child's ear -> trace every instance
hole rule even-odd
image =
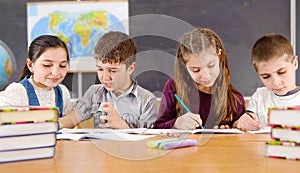
[[[26,63],[28,68],[33,75],[34,70],[33,69],[33,65],[32,61],[28,58],[26,58]]]
[[[128,66],[127,71],[130,73],[128,74],[132,74],[134,71],[136,67],[136,62],[133,62]]]
[[[293,61],[293,65],[294,65],[296,71],[298,68],[298,56],[295,56]]]

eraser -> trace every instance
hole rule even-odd
[[[177,148],[187,147],[190,146],[194,146],[198,145],[198,144],[197,140],[183,140],[174,142],[166,143],[163,145],[163,149],[167,150]]]
[[[161,142],[160,142],[157,144],[157,148],[162,149],[164,149],[164,145],[167,144],[172,143],[176,143],[181,141],[188,140],[187,138],[179,138],[175,139],[177,138],[174,139],[165,141]]]

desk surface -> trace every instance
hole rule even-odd
[[[203,145],[192,147],[177,149],[169,151],[147,148],[144,141],[134,142],[98,141],[95,143],[91,141],[58,141],[56,149],[56,154],[54,158],[50,159],[45,159],[30,161],[26,161],[0,164],[0,169],[2,173],[17,172],[41,172],[45,173],[74,172],[129,172],[127,173],[142,172],[176,172],[208,172],[210,173],[217,172],[227,173],[246,172],[253,173],[268,172],[272,173],[277,172],[295,172],[300,171],[300,161],[269,158],[264,157],[264,142],[271,139],[269,134],[258,134],[254,135],[246,133],[242,134],[227,135],[223,134],[213,135],[189,135],[189,137],[198,139]]]

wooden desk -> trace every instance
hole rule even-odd
[[[264,157],[264,142],[270,139],[269,134],[255,135],[244,133],[246,134],[228,135],[212,135],[204,145],[200,146],[177,149],[169,151],[154,149],[148,149],[143,141],[137,142],[124,142],[102,141],[97,141],[97,145],[90,141],[58,141],[56,156],[52,159],[46,159],[0,164],[0,171],[4,173],[17,172],[38,172],[49,173],[70,172],[74,173],[79,172],[122,172],[135,173],[152,172],[156,173],[161,172],[181,172],[179,173],[188,172],[229,173],[235,173],[246,172],[253,173],[295,172],[300,171],[300,162],[298,161],[269,158]],[[200,138],[201,140],[209,135],[190,135],[189,138]],[[96,146],[102,146],[103,151]],[[131,159],[130,161],[126,157]]]

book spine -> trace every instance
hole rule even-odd
[[[300,143],[293,142],[283,141],[275,140],[271,140],[273,141],[267,141],[266,144],[269,145],[275,145],[290,146],[300,146]]]
[[[36,123],[51,122],[57,122],[57,119],[50,119],[50,120],[36,121],[25,121],[11,122],[2,122],[0,125],[6,125],[21,124]]]
[[[294,160],[299,161],[300,159],[300,158],[291,158],[279,156],[269,155],[268,155],[265,157],[272,158],[276,158],[290,160]]]
[[[14,112],[25,111],[40,110],[58,110],[58,108],[56,107],[51,107],[35,106],[12,106],[10,107],[0,107],[0,112]]]
[[[289,126],[277,124],[273,124],[269,123],[268,126],[272,126],[270,127],[274,129],[276,128],[283,129],[287,129],[300,131],[300,126]]]
[[[53,133],[36,134],[22,135],[16,136],[2,137],[0,138],[2,142],[5,142],[6,139],[9,140],[9,138],[15,139],[21,137],[31,136],[35,136],[39,137],[41,135],[45,135],[49,134],[50,135],[48,139],[52,138],[50,139],[52,140],[47,141],[47,143],[41,143],[43,144],[37,143],[34,142],[36,141],[30,141],[32,142],[30,143],[34,145],[31,145],[26,146],[21,144],[21,147],[18,143],[14,145],[9,148],[3,149],[3,147],[4,146],[0,145],[0,152],[15,151],[29,149],[35,149],[51,147],[55,147],[57,143],[57,141],[56,132],[51,132]],[[28,141],[24,143],[28,143]]]
[[[6,163],[15,162],[31,160],[45,159],[49,158],[53,158],[55,156],[56,150],[56,146],[51,146],[49,147],[42,147],[31,149],[23,149],[24,152],[25,151],[31,151],[44,149],[49,148],[53,149],[52,150],[52,152],[48,154],[44,154],[28,157],[27,156],[21,157],[16,158],[12,159],[9,158],[5,160],[5,159],[0,160],[0,163]],[[19,152],[17,151],[5,151],[8,152]],[[20,150],[18,151],[22,151],[22,150]],[[0,154],[1,156],[1,151]]]
[[[267,108],[270,110],[268,111],[273,110],[300,110],[300,106],[283,106],[279,107],[271,107]]]

